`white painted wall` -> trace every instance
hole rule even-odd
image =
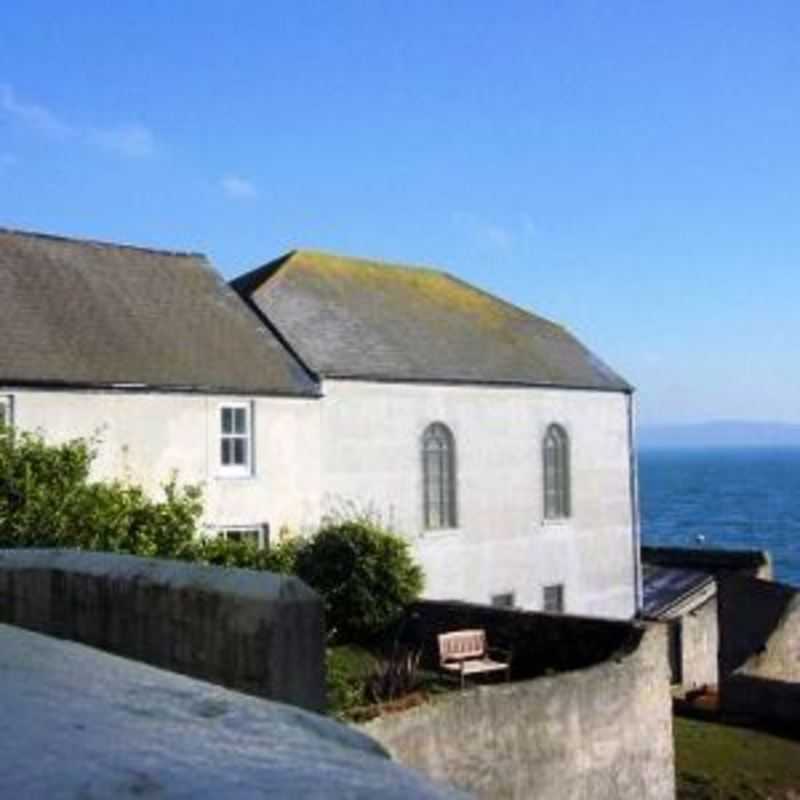
[[[246,525],[269,522],[274,536],[283,524],[297,532],[314,524],[319,517],[320,409],[319,400],[269,397],[212,396],[184,393],[161,393],[35,390],[7,388],[0,392],[12,397],[14,423],[18,428],[41,431],[49,441],[62,441],[72,438],[97,436],[100,442],[92,476],[96,478],[127,478],[144,486],[154,497],[175,470],[180,483],[202,484],[205,500],[205,523],[211,526]],[[250,477],[222,477],[219,473],[219,405],[231,401],[251,402],[253,411],[254,469]]]
[[[426,573],[426,596],[488,603],[492,595],[513,591],[518,605],[540,610],[544,585],[564,583],[567,613],[628,618],[635,613],[635,576],[630,488],[627,397],[621,393],[532,388],[499,388],[396,384],[327,380],[322,408],[322,464],[323,510],[349,502],[378,511],[386,522],[408,538]],[[420,440],[425,427],[435,420],[447,424],[456,438],[459,528],[451,531],[424,531]],[[559,422],[571,437],[572,517],[562,522],[543,521],[541,440],[549,423]]]
[[[634,574],[626,396],[620,393],[524,388],[496,388],[325,381],[323,399],[225,397],[200,394],[0,389],[13,398],[15,425],[24,429],[41,429],[50,441],[97,434],[101,441],[94,476],[129,478],[155,493],[175,470],[181,483],[201,483],[206,499],[205,523],[212,526],[270,524],[274,536],[283,524],[300,533],[313,528],[322,512],[351,505],[378,510],[386,522],[408,538],[427,575],[426,596],[488,603],[492,595],[513,591],[520,607],[540,609],[544,585],[564,583],[567,613],[625,618],[634,614]],[[423,430],[433,420],[448,424],[457,442],[458,530],[424,532],[420,443]],[[549,423],[559,422],[571,437],[572,517],[564,522],[543,521],[541,440]],[[255,469],[249,478],[219,476],[219,404],[228,401],[250,401],[254,410]]]

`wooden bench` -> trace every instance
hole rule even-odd
[[[467,676],[505,671],[507,681],[510,677],[510,653],[498,648],[488,648],[486,634],[483,629],[465,629],[437,635],[441,670],[459,675],[462,689]],[[492,657],[496,653],[505,660],[498,660]]]

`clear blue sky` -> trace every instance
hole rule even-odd
[[[380,258],[437,265],[564,324],[638,387],[643,422],[741,418],[800,421],[800,4],[796,2],[446,2],[439,0],[380,2],[42,2],[6,3],[0,22],[0,225],[206,252],[228,277],[298,245]]]

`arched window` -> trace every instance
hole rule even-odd
[[[424,509],[424,521],[426,530],[457,527],[455,473],[455,442],[451,432],[447,426],[437,422],[428,426],[423,435],[422,446]]]
[[[548,428],[543,441],[544,506],[544,519],[562,519],[570,516],[570,482],[569,441],[566,431],[559,425],[551,424]]]

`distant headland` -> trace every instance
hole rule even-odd
[[[637,435],[639,448],[653,448],[720,447],[800,447],[800,424],[769,422],[725,420],[691,424],[657,425],[643,425],[639,427]]]

